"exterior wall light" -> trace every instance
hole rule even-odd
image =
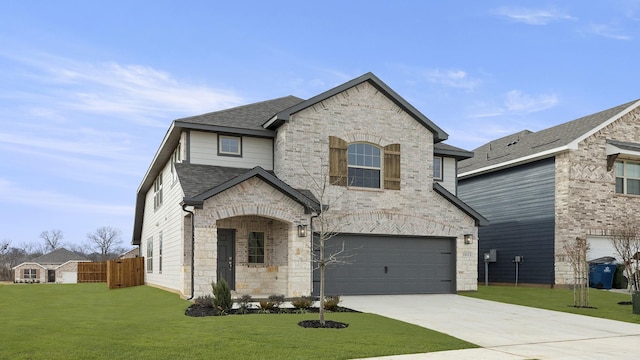
[[[306,237],[307,235],[307,225],[298,225],[298,236],[301,237]]]
[[[467,244],[472,244],[473,240],[473,234],[465,234],[464,237],[464,243]]]

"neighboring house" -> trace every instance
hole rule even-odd
[[[14,272],[14,281],[19,283],[23,282],[56,283],[77,283],[78,262],[85,262],[90,261],[83,256],[75,253],[64,248],[58,248],[48,253],[29,261],[21,263],[13,268]]]
[[[137,247],[126,252],[118,257],[118,259],[122,259],[135,258],[139,257],[139,248]]]
[[[484,218],[456,197],[456,162],[473,154],[441,143],[448,135],[372,74],[368,73],[307,100],[290,96],[173,121],[138,190],[132,244],[140,246],[140,254],[145,257],[146,283],[193,297],[211,294],[211,283],[224,278],[236,294],[301,296],[317,291],[318,275],[313,271],[311,238],[308,234],[320,209],[340,220],[333,243],[344,244],[351,257],[351,264],[332,267],[327,270],[327,294],[451,293],[457,290],[476,290],[477,227],[486,223]],[[319,200],[321,194],[313,184],[324,179],[332,181],[322,205]]]
[[[640,101],[634,101],[537,132],[524,131],[492,141],[474,150],[474,158],[461,161],[458,167],[459,197],[479,211],[491,222],[489,226],[481,228],[479,234],[479,280],[485,280],[483,254],[492,249],[497,249],[497,262],[489,264],[489,282],[512,284],[515,280],[515,256],[523,256],[525,261],[518,266],[520,283],[563,285],[572,283],[572,271],[562,252],[565,242],[575,242],[577,237],[588,238],[591,249],[587,260],[616,255],[609,242],[609,235],[629,221],[637,223],[640,201]]]

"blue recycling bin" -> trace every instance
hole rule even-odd
[[[593,288],[604,289],[608,290],[612,288],[614,275],[616,270],[616,265],[610,264],[594,264],[590,265],[589,272],[589,286]]]

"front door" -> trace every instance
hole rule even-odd
[[[48,270],[48,279],[47,281],[51,283],[55,282],[56,280],[55,270]]]
[[[218,229],[218,241],[217,250],[218,254],[217,261],[217,282],[224,278],[231,290],[235,290],[235,230],[229,229]]]

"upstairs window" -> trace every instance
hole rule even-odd
[[[443,179],[442,172],[442,167],[443,161],[442,157],[434,157],[433,160],[433,170],[434,168],[433,176],[435,180],[441,180]]]
[[[640,195],[640,162],[624,161],[616,161],[615,165],[616,179],[616,193],[623,194]]]
[[[163,201],[163,175],[161,171],[160,173],[154,182],[154,210],[156,210],[162,205]]]
[[[347,182],[349,186],[372,188],[381,188],[381,152],[380,148],[369,144],[362,143],[348,144],[348,178]]]
[[[265,261],[265,249],[264,232],[249,232],[248,237],[248,263],[253,264],[263,264]]]
[[[175,164],[180,162],[182,161],[181,156],[181,145],[182,144],[178,143],[177,147],[172,156],[171,161],[171,175],[172,181],[174,184],[177,180],[177,173],[175,168]]]
[[[230,136],[222,135],[218,135],[218,155],[231,156],[242,156],[242,144],[241,137]]]

